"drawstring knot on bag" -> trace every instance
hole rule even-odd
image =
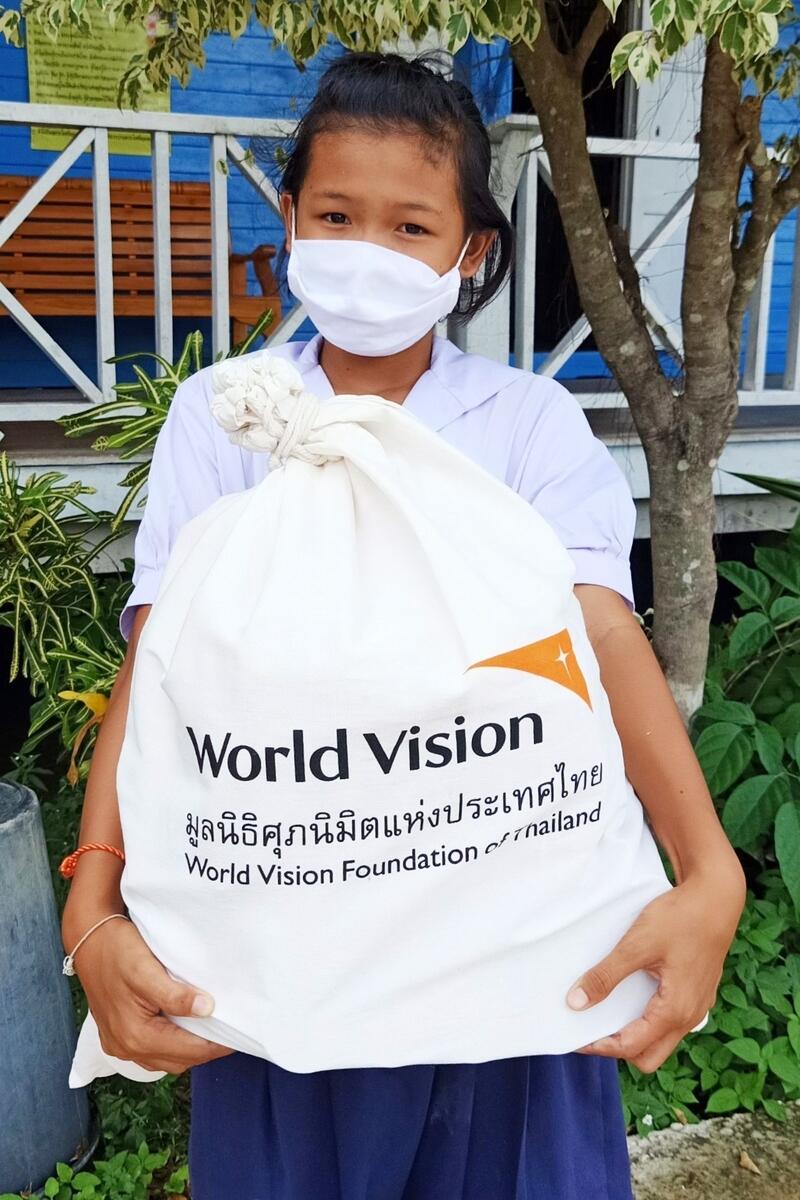
[[[214,395],[211,405],[212,417],[227,431],[232,442],[252,451],[269,453],[275,465],[283,465],[291,456],[318,466],[342,457],[338,454],[316,451],[309,446],[311,435],[318,427],[322,407],[318,398],[305,389],[301,375],[293,365],[282,359],[261,352],[214,363],[212,370],[212,388]]]

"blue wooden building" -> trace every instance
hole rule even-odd
[[[75,125],[88,130],[86,148],[63,173],[64,179],[91,180],[94,165],[108,171],[98,195],[119,180],[151,182],[153,196],[178,183],[210,186],[214,230],[214,319],[174,315],[159,301],[160,316],[113,314],[111,224],[95,227],[106,258],[96,306],[102,317],[47,314],[36,317],[37,337],[22,320],[0,315],[0,429],[5,447],[23,466],[38,470],[53,466],[98,487],[97,504],[115,509],[121,495],[115,485],[127,469],[112,458],[66,443],[54,417],[112,393],[114,381],[131,377],[125,363],[115,372],[104,365],[109,347],[115,355],[156,348],[176,353],[189,329],[202,328],[208,353],[228,345],[229,251],[244,255],[265,242],[279,247],[275,266],[284,318],[278,337],[305,337],[309,328],[285,288],[281,261],[282,229],[274,206],[275,152],[312,95],[321,70],[341,50],[333,43],[301,72],[254,21],[238,40],[216,34],[208,41],[206,67],[193,72],[188,86],[171,85],[168,113],[142,113],[139,127],[153,134],[153,156],[107,153],[107,132],[132,114],[71,109]],[[454,60],[453,70],[472,87],[493,133],[502,200],[518,226],[519,248],[513,285],[466,332],[452,334],[468,348],[555,376],[578,395],[596,432],[605,440],[628,477],[639,511],[638,536],[648,536],[648,485],[643,453],[621,397],[583,319],[553,198],[546,185],[546,157],[518,154],[535,142],[538,125],[516,77],[506,45],[467,44]],[[602,198],[630,229],[632,246],[648,246],[642,268],[644,299],[674,348],[680,349],[680,267],[696,156],[693,140],[698,118],[702,55],[699,40],[666,66],[657,80],[638,89],[628,80],[597,87],[589,103],[588,124]],[[797,221],[793,213],[776,232],[748,319],[741,364],[741,418],[721,461],[717,479],[720,531],[784,527],[794,515],[794,507],[732,478],[723,468],[800,478],[800,296]],[[61,152],[31,148],[31,126],[43,120],[43,111],[31,106],[26,53],[2,43],[0,47],[0,178],[25,177],[41,181]],[[768,100],[765,125],[768,140],[797,127],[797,104]],[[246,289],[252,297],[260,292],[255,266],[249,263]],[[228,163],[222,183],[209,168],[217,155]],[[257,145],[255,165],[240,154]],[[169,215],[160,232],[169,239]]]

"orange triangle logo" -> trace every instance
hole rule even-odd
[[[567,688],[580,697],[592,708],[586,681],[575,656],[569,632],[566,628],[553,635],[521,647],[472,664],[469,668],[492,666],[520,670],[549,679]]]

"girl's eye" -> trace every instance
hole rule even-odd
[[[328,222],[334,224],[343,224],[347,222],[347,218],[345,214],[339,212],[325,213],[323,219]]]
[[[427,231],[421,226],[413,223],[407,222],[402,225],[402,230],[407,233],[413,236],[418,236],[423,234]]]

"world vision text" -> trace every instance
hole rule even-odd
[[[325,782],[350,779],[348,729],[337,728],[331,744],[308,748],[303,730],[293,729],[290,746],[255,746],[235,742],[231,731],[216,739],[209,733],[198,734],[191,726],[186,726],[199,771],[217,778],[223,773],[238,781],[249,782],[260,778],[267,782],[283,782],[290,778],[299,783],[310,780]],[[464,763],[471,755],[482,758],[540,743],[543,737],[540,714],[531,712],[509,718],[505,723],[486,722],[468,732],[465,716],[455,716],[452,730],[442,730],[423,737],[418,724],[402,730],[390,742],[382,740],[374,731],[361,734],[377,767],[385,776],[394,770],[415,771],[445,767],[452,762]]]

